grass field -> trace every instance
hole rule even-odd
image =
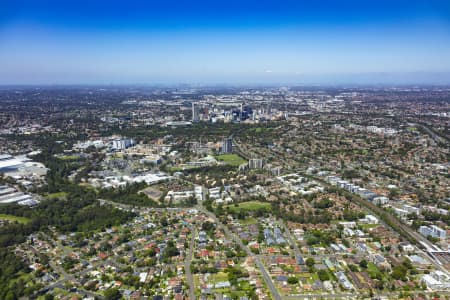
[[[226,281],[228,280],[228,275],[226,273],[222,272],[217,272],[219,273],[213,274],[211,275],[208,280],[213,283],[216,283]]]
[[[80,159],[80,157],[76,155],[62,155],[64,156],[59,156],[58,158],[65,161],[74,161]]]
[[[380,225],[378,224],[363,224],[359,226],[363,227],[362,228],[367,230],[368,229],[374,228]]]
[[[260,209],[270,210],[271,206],[270,203],[268,203],[257,201],[249,201],[247,202],[239,203],[239,206],[237,207],[233,205],[230,205],[229,207],[233,212],[237,212],[242,210],[249,211],[254,211]]]
[[[309,284],[313,284],[315,281],[319,280],[319,278],[317,274],[318,273],[311,273],[311,277],[309,279],[308,277],[308,282]]]
[[[27,224],[29,221],[30,223],[30,219],[24,217],[20,217],[12,215],[0,214],[0,219],[7,220],[13,222],[17,221],[18,223]]]
[[[52,193],[47,195],[46,198],[51,200],[58,199],[62,199],[66,198],[67,194],[66,192],[55,192],[57,193]]]
[[[173,167],[169,167],[168,170],[168,171],[173,173],[174,172],[178,172],[183,171],[183,168],[181,167],[175,166],[171,166]]]
[[[236,154],[222,154],[214,157],[219,161],[222,161],[232,166],[238,166],[242,164],[247,163],[247,161],[243,159],[243,158]]]

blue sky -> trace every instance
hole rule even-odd
[[[425,83],[450,83],[450,1],[387,1],[383,0],[371,1],[301,1],[247,1],[243,0],[213,1],[74,1],[15,1],[3,0],[0,12],[0,84],[175,84],[179,83],[210,84],[222,83],[239,84],[262,83],[266,84]]]

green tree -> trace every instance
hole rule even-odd
[[[314,267],[315,263],[315,262],[314,258],[308,257],[310,258],[307,258],[305,262],[306,266],[308,266],[308,268],[312,269]]]
[[[319,270],[317,274],[318,274],[319,279],[322,281],[326,281],[330,279],[330,277],[327,271],[325,270]]]
[[[287,281],[289,284],[297,284],[299,281],[297,277],[289,277]]]
[[[359,266],[364,269],[367,269],[368,265],[368,262],[364,259],[360,261]]]
[[[399,280],[406,281],[407,268],[403,265],[398,265],[393,268],[392,274],[391,274],[394,279]]]
[[[121,295],[118,289],[119,288],[110,288],[104,292],[104,296],[106,300],[119,300],[121,297]]]

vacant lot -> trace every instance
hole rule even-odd
[[[155,187],[148,187],[138,192],[144,194],[149,198],[152,200],[160,202],[159,201],[160,198],[163,194],[163,192],[159,189]]]

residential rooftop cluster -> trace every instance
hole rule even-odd
[[[449,89],[441,87],[347,88],[340,87],[178,88],[113,87],[59,88],[15,87],[0,90],[0,263],[3,279],[0,285],[1,299],[233,299],[445,299],[450,293],[450,259],[449,236],[450,225],[449,136]]]

